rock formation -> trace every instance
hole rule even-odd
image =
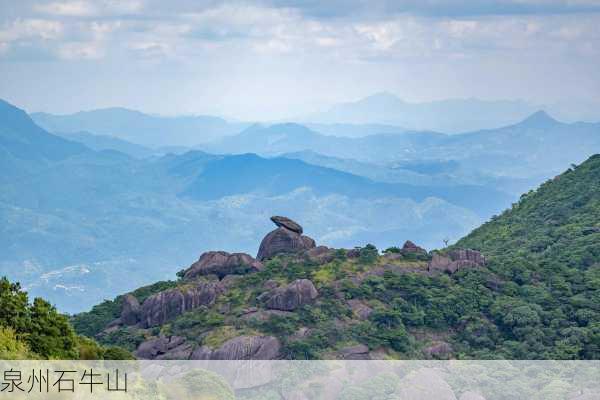
[[[311,249],[307,250],[305,254],[308,260],[319,265],[325,264],[332,261],[335,257],[335,250],[329,248],[325,246],[318,246]]]
[[[124,296],[122,308],[120,318],[120,322],[125,325],[136,325],[139,321],[141,308],[139,303],[136,297],[131,294],[128,294]]]
[[[222,291],[221,285],[217,282],[206,282],[202,281],[197,283],[193,286],[188,286],[180,287],[163,291],[151,296],[145,300],[141,308],[140,317],[140,325],[145,328],[160,325],[189,310],[203,306],[208,306],[214,303],[217,297]]]
[[[348,304],[352,310],[353,314],[361,320],[365,320],[369,318],[373,311],[373,309],[361,301],[362,300],[355,299],[348,300]]]
[[[426,254],[427,252],[426,250],[416,245],[416,244],[409,240],[407,240],[404,244],[401,250],[401,253],[404,254],[411,253],[415,253]]]
[[[293,311],[301,307],[306,304],[310,304],[313,300],[317,298],[318,293],[315,287],[311,281],[307,279],[298,279],[286,286],[277,288],[266,294],[265,298],[266,298],[265,304],[267,308],[285,311]]]
[[[435,343],[424,349],[424,353],[428,358],[441,359],[447,359],[451,354],[453,350],[450,344],[446,342],[441,341]]]
[[[210,251],[202,254],[197,262],[191,265],[189,269],[185,271],[184,279],[191,279],[203,275],[217,275],[221,280],[225,275],[236,274],[242,274],[250,272],[260,271],[263,267],[261,263],[249,255],[244,253],[235,253],[231,254],[223,251]]]
[[[257,256],[257,259],[261,261],[271,258],[277,254],[286,253],[296,253],[316,247],[315,240],[307,236],[302,235],[303,231],[301,226],[295,222],[285,217],[279,217],[275,216],[270,219],[279,227],[266,235],[261,242]]]
[[[428,264],[428,270],[432,272],[444,272],[452,274],[461,269],[467,268],[471,268],[485,265],[486,261],[484,256],[478,251],[467,249],[460,249],[458,250],[451,250],[447,256],[438,253],[434,253],[432,259]]]
[[[358,344],[360,345],[350,346],[343,348],[339,351],[340,358],[348,360],[367,360],[371,359],[369,352],[369,348],[363,344]]]
[[[192,345],[186,342],[185,338],[177,336],[168,337],[162,336],[161,337],[143,342],[139,346],[134,354],[138,359],[161,360],[177,360],[188,359],[192,353],[193,347]]]
[[[190,358],[193,360],[267,360],[276,359],[279,355],[281,344],[277,338],[270,336],[240,336],[227,341],[217,349],[211,349],[206,346],[201,346],[192,353]]]
[[[299,234],[303,234],[303,229],[299,224],[292,220],[286,217],[280,216],[272,216],[274,217],[270,217],[271,221],[275,223],[277,227],[283,227],[288,229]]]

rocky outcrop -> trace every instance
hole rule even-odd
[[[357,299],[352,299],[347,301],[354,315],[361,320],[365,320],[369,318],[373,311],[373,309],[365,304],[361,301]]]
[[[450,344],[446,342],[437,342],[424,349],[423,351],[427,358],[440,359],[448,359],[451,354],[453,350]]]
[[[371,359],[369,353],[369,349],[366,345],[360,344],[354,346],[350,346],[343,348],[339,351],[340,358],[348,360],[367,360]]]
[[[335,250],[329,248],[325,246],[318,246],[313,248],[306,251],[305,255],[309,261],[319,265],[325,264],[330,262],[334,260],[335,256]]]
[[[144,302],[141,308],[140,315],[140,325],[144,328],[161,325],[168,321],[185,312],[199,307],[212,305],[223,289],[218,282],[198,282],[191,286],[185,286],[167,290],[148,297]]]
[[[146,341],[140,344],[134,354],[138,359],[159,360],[184,360],[189,358],[192,353],[193,347],[191,344],[186,342],[185,338],[176,336],[167,337],[163,336],[158,338]]]
[[[288,253],[296,253],[314,248],[316,245],[314,240],[307,236],[302,235],[302,227],[298,224],[284,217],[272,217],[273,222],[279,227],[267,234],[263,239],[260,245],[257,257],[260,261],[271,258],[277,254]]]
[[[141,308],[139,303],[136,297],[131,294],[128,294],[124,296],[122,308],[120,316],[120,322],[125,325],[136,325],[139,321]]]
[[[427,252],[426,250],[416,245],[416,244],[409,240],[407,240],[404,244],[401,250],[402,255],[403,254],[409,254],[413,253],[420,254],[426,254]]]
[[[201,346],[192,353],[190,358],[193,360],[270,360],[278,358],[281,348],[281,344],[277,338],[270,336],[240,336],[227,341],[217,349],[211,349],[206,346]]]
[[[482,266],[486,264],[485,258],[479,251],[467,249],[459,249],[457,250],[451,250],[447,256],[438,253],[434,253],[432,259],[428,264],[428,270],[432,272],[444,272],[452,274],[461,269]]]
[[[303,306],[303,305],[312,303],[314,299],[318,298],[318,293],[313,283],[307,279],[298,279],[286,286],[277,288],[268,293],[262,298],[265,302],[266,307],[272,309],[286,311],[293,311]]]
[[[184,279],[192,279],[198,276],[215,274],[221,279],[227,275],[236,274],[244,274],[250,272],[260,271],[263,267],[261,263],[249,255],[244,253],[235,253],[231,254],[223,251],[210,251],[202,254],[197,262],[191,265],[184,275]]]

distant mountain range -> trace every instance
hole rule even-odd
[[[253,125],[238,133],[185,153],[187,146],[157,148],[109,135],[76,131],[53,135],[35,124],[25,112],[3,101],[0,105],[0,217],[0,273],[22,282],[35,295],[43,295],[67,311],[76,311],[112,295],[169,276],[177,266],[187,265],[202,251],[215,248],[256,253],[259,233],[269,228],[268,217],[279,213],[306,222],[317,242],[336,247],[350,247],[371,242],[384,248],[412,239],[429,248],[440,247],[444,239],[456,240],[538,183],[555,175],[556,171],[600,151],[599,124],[563,124],[541,112],[507,127],[457,135],[447,135],[434,132],[390,132],[353,138],[325,135],[298,124]]]
[[[83,131],[99,135],[108,135],[152,148],[164,146],[192,146],[210,141],[223,136],[238,133],[250,124],[244,123],[230,122],[218,117],[208,116],[187,116],[169,117],[150,115],[136,111],[123,108],[107,108],[95,110],[79,112],[67,115],[55,115],[44,113],[34,113],[30,115],[38,125],[51,132],[76,133]]]
[[[208,248],[238,249],[255,253],[259,233],[268,227],[268,214],[286,214],[311,223],[311,234],[321,242],[342,247],[371,241],[381,246],[389,246],[411,237],[430,247],[439,245],[444,238],[458,238],[478,224],[484,215],[510,202],[511,196],[483,186],[472,187],[472,199],[461,199],[437,186],[420,186],[374,182],[370,179],[333,169],[284,158],[267,159],[254,155],[215,155],[199,151],[137,159],[115,149],[134,153],[142,149],[121,141],[83,133],[62,135],[86,143],[91,147],[49,133],[35,124],[26,113],[6,102],[0,110],[0,150],[3,165],[0,181],[0,274],[22,282],[32,295],[41,295],[68,312],[81,310],[105,298],[152,281],[169,277],[173,269],[187,264]],[[473,201],[491,196],[495,202]],[[469,200],[474,206],[473,210],[465,206]],[[361,190],[361,185],[368,185],[369,191]]]
[[[202,147],[205,151],[220,153],[239,153],[252,152],[268,156],[309,151],[330,157],[355,160],[365,163],[401,167],[415,162],[444,163],[454,160],[455,170],[449,175],[489,175],[498,177],[527,178],[537,178],[557,173],[573,162],[580,162],[593,153],[600,151],[600,123],[576,123],[568,124],[557,121],[543,111],[538,111],[517,123],[499,128],[482,130],[458,135],[449,135],[433,132],[408,132],[393,134],[379,134],[356,138],[339,137],[322,135],[302,125],[290,123],[267,126],[255,125],[234,136],[227,137]]]
[[[340,103],[323,112],[317,113],[306,117],[300,121],[316,123],[384,124],[400,126],[408,130],[430,130],[448,133],[457,133],[504,126],[517,122],[536,110],[536,106],[520,101],[497,100],[493,101],[474,99],[452,99],[437,101],[417,103],[407,102],[390,93],[382,92],[367,97],[354,102]]]

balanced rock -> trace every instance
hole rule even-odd
[[[277,288],[273,290],[266,295],[266,300],[265,304],[267,308],[285,311],[293,311],[303,306],[303,305],[312,303],[318,296],[318,292],[312,282],[307,279],[298,279],[286,286]]]
[[[140,317],[141,326],[144,328],[161,325],[168,321],[185,312],[203,306],[208,306],[213,304],[218,296],[222,291],[221,285],[217,282],[206,282],[202,281],[197,283],[191,287],[183,287],[175,288],[163,291],[149,297],[145,300],[141,308]]]
[[[280,216],[273,216],[269,219],[273,222],[279,227],[283,227],[288,229],[299,234],[303,234],[303,228],[299,224],[292,220],[286,217]]]
[[[432,272],[446,272],[451,274],[461,269],[478,267],[486,264],[486,258],[478,251],[467,249],[451,250],[446,257],[438,253],[435,253],[428,265],[428,270]]]
[[[302,227],[296,223],[284,217],[272,217],[278,228],[272,231],[265,236],[261,242],[257,256],[257,259],[261,261],[268,259],[278,254],[287,253],[296,253],[316,247],[315,240],[307,236],[301,235]]]
[[[136,297],[131,294],[128,294],[124,296],[122,308],[120,318],[121,323],[125,325],[136,325],[139,321],[141,308],[139,303]]]
[[[275,359],[279,356],[281,345],[277,338],[270,336],[240,336],[227,341],[217,349],[212,349],[206,346],[201,346],[192,353],[190,358],[193,360],[270,360]]]
[[[244,274],[244,273],[260,271],[263,267],[261,263],[249,255],[244,253],[235,253],[231,254],[223,251],[210,251],[202,254],[197,262],[191,265],[184,275],[184,279],[191,279],[203,275],[216,275],[221,279],[227,275],[236,274]]]

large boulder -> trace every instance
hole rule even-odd
[[[142,305],[140,315],[140,325],[145,328],[161,325],[168,321],[185,312],[203,306],[208,306],[213,304],[218,296],[222,291],[221,285],[217,282],[203,282],[198,282],[193,286],[187,286],[175,288],[160,292],[147,298]]]
[[[231,254],[223,251],[210,251],[202,254],[197,262],[191,265],[189,269],[185,271],[184,279],[191,279],[203,275],[216,275],[221,279],[227,275],[236,274],[244,274],[250,272],[260,271],[263,267],[261,263],[249,255],[244,253],[235,253]]]
[[[272,216],[271,221],[275,223],[277,227],[283,227],[288,229],[299,234],[303,234],[303,228],[299,224],[292,220],[286,217],[280,216]]]
[[[281,344],[277,338],[270,336],[240,336],[227,341],[217,349],[211,349],[206,346],[202,346],[195,350],[191,355],[191,360],[270,360],[278,358],[281,348]]]
[[[302,227],[293,221],[283,217],[271,217],[278,227],[278,228],[272,231],[265,236],[261,242],[257,256],[257,259],[261,261],[271,258],[277,254],[288,253],[296,253],[314,248],[316,245],[314,240],[307,236],[302,235]],[[285,221],[281,221],[285,218]]]
[[[472,268],[486,265],[486,259],[479,251],[468,249],[459,249],[457,250],[452,250],[446,255],[442,255],[438,253],[434,253],[433,256],[428,265],[428,270],[432,272],[444,272],[452,274],[461,269]]]
[[[141,308],[139,303],[136,297],[131,294],[128,294],[124,296],[122,308],[120,316],[120,320],[122,324],[127,325],[136,325],[139,321]]]
[[[169,337],[161,336],[161,337],[142,342],[134,354],[138,359],[159,360],[182,360],[189,359],[190,355],[192,354],[193,346],[186,342],[185,338],[178,336],[173,336]]]
[[[312,303],[318,296],[318,292],[312,282],[307,279],[298,279],[286,286],[277,288],[268,293],[265,297],[266,299],[265,304],[267,308],[285,311],[293,311],[303,306],[303,305]]]

